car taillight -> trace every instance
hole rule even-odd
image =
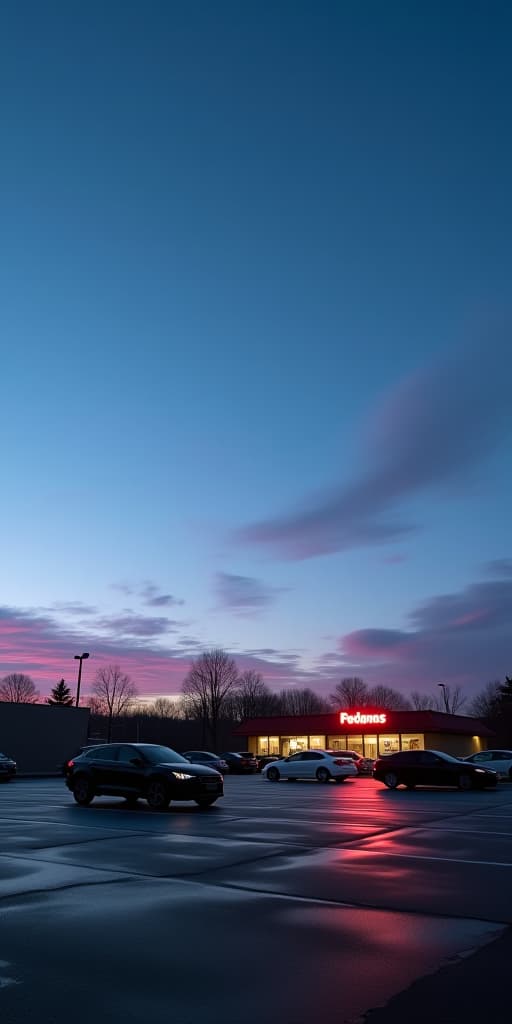
[[[71,760],[67,762],[67,767],[70,768],[74,767],[74,762],[75,761]]]
[[[345,759],[347,758],[343,759],[336,759],[334,760],[334,764],[338,766],[343,766],[352,763],[351,759]]]

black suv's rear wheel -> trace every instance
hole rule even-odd
[[[149,782],[146,793],[146,800],[150,807],[155,810],[165,810],[168,806],[170,802],[170,795],[168,787],[164,781],[160,779],[154,779]]]
[[[384,782],[387,787],[391,789],[396,789],[399,784],[399,779],[396,773],[388,770],[384,776]]]
[[[76,802],[81,806],[86,806],[91,803],[94,797],[94,791],[89,779],[85,776],[79,776],[74,780],[73,787],[73,795]]]

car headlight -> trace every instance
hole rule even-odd
[[[476,768],[475,771],[475,773],[485,774],[488,772],[484,769]]]
[[[173,771],[172,774],[175,778],[181,781],[186,780],[193,778],[192,774],[188,774],[183,772]]]

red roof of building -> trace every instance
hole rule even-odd
[[[386,732],[394,731],[402,733],[412,732],[433,733],[437,732],[466,735],[493,736],[493,732],[479,720],[468,716],[448,714],[443,712],[424,710],[426,711],[386,711],[387,719],[386,724],[372,725],[340,725],[339,712],[323,714],[265,717],[244,720],[235,730],[235,734],[240,736],[275,735],[280,736],[346,734]],[[368,709],[362,708],[360,712],[365,713]]]

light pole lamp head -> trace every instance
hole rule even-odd
[[[81,660],[89,658],[89,653],[87,652],[85,652],[80,655],[75,655],[74,658],[76,660]]]

